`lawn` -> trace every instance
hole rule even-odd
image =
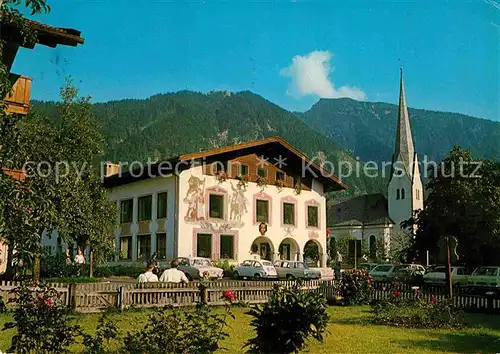
[[[415,330],[374,325],[370,323],[371,314],[368,307],[330,307],[328,311],[331,317],[331,322],[328,328],[329,332],[323,344],[312,342],[308,349],[310,353],[439,353],[489,353],[500,352],[500,316],[488,316],[477,314],[466,314],[468,328],[460,331],[428,330]],[[229,338],[221,344],[229,350],[225,353],[244,353],[242,347],[245,341],[253,334],[249,325],[250,317],[244,313],[248,310],[244,308],[234,308],[235,320],[230,320]],[[143,311],[130,311],[122,313],[111,314],[110,318],[114,319],[121,329],[123,334],[143,324],[150,311]],[[94,331],[100,315],[77,315],[75,320],[87,331]],[[4,351],[8,348],[13,331],[0,332],[0,350]],[[4,314],[0,319],[0,327],[11,318]],[[73,350],[78,353],[81,348],[77,345]]]

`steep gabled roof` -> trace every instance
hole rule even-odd
[[[328,227],[358,225],[382,225],[395,223],[390,218],[388,214],[388,205],[387,200],[383,194],[379,193],[375,194],[367,194],[352,198],[333,205],[328,209],[327,213]]]
[[[412,180],[414,155],[415,154],[413,141],[409,114],[406,100],[402,69],[401,68],[400,79],[400,92],[398,116],[398,120],[396,133],[395,146],[393,158],[393,165],[398,157],[400,156],[403,167],[410,180]],[[391,178],[394,171],[391,171]]]
[[[310,167],[309,175],[320,180],[324,187],[325,191],[330,191],[345,190],[349,188],[338,177],[315,163],[308,157],[280,137],[271,137],[267,138],[203,151],[185,154],[156,163],[150,166],[151,175],[146,175],[144,170],[141,174],[126,172],[119,175],[115,175],[105,178],[104,183],[105,187],[111,187],[129,183],[139,180],[157,176],[160,167],[164,175],[167,171],[165,167],[161,168],[161,164],[169,166],[177,166],[181,165],[182,170],[190,167],[189,161],[194,161],[202,159],[220,157],[222,159],[236,153],[242,153],[253,148],[266,147],[266,151],[276,153],[276,157],[278,157],[277,153],[282,150],[285,150],[296,157],[295,163],[301,162],[300,169],[302,173],[308,173],[302,170],[304,165]],[[174,167],[170,173],[179,172]]]

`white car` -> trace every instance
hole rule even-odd
[[[189,281],[202,278],[207,274],[209,278],[221,279],[223,277],[224,271],[222,268],[214,267],[210,259],[206,258],[198,257],[181,257],[177,259],[179,263],[178,269],[184,272]]]
[[[271,262],[266,260],[247,260],[242,262],[239,266],[235,268],[233,274],[234,278],[238,279],[245,278],[251,278],[255,280],[266,279],[278,279],[277,271]]]
[[[423,276],[423,280],[425,284],[438,285],[442,285],[446,283],[446,278],[447,266],[437,266]],[[463,285],[467,284],[470,274],[467,268],[459,266],[452,266],[451,271],[452,277],[451,275],[453,285]]]

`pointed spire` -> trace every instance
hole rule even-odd
[[[413,172],[412,168],[414,156],[414,148],[410,123],[408,110],[406,101],[403,78],[403,69],[401,66],[400,71],[400,95],[399,102],[398,121],[396,135],[394,158],[396,159],[399,154],[409,176],[411,177]]]

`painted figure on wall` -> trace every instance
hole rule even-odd
[[[241,219],[243,214],[247,213],[247,204],[248,202],[244,194],[246,190],[246,186],[239,184],[235,187],[231,182],[231,187],[233,192],[231,197],[230,208],[230,220],[233,221],[234,227],[242,227],[244,224]]]
[[[201,180],[201,179],[195,176],[191,176],[188,181],[189,187],[185,197],[184,202],[188,204],[188,209],[184,218],[185,221],[197,221],[204,220],[204,195],[205,179]]]
[[[267,225],[263,222],[262,221],[259,225],[259,231],[262,236],[264,236],[266,234],[267,230]]]

